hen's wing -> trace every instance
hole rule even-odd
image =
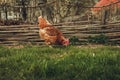
[[[56,43],[60,35],[61,37],[62,34],[59,30],[54,27],[47,27],[45,28],[40,30],[40,35],[42,39],[44,39],[47,44],[58,44]]]
[[[54,27],[46,27],[45,29],[46,33],[50,36],[58,36],[63,34],[59,31],[59,30]]]

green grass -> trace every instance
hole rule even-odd
[[[29,46],[22,48],[18,49],[14,48],[10,48],[0,47],[0,80],[120,80],[120,48],[110,46],[96,47],[83,47],[79,48],[74,46],[64,47],[57,47],[55,48],[35,46]]]

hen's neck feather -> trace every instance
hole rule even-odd
[[[41,29],[46,27],[50,27],[51,25],[48,20],[44,19],[45,18],[40,18],[39,21],[39,26]]]

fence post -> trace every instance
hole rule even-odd
[[[5,16],[6,20],[8,20],[7,10],[7,6],[4,6]]]
[[[26,8],[25,5],[25,1],[23,0],[21,0],[22,10],[22,16],[24,20],[25,22],[27,18]]]
[[[108,24],[107,23],[107,18],[108,12],[103,6],[102,17],[101,24],[104,25]]]

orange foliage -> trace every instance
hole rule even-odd
[[[118,0],[101,0],[97,3],[96,3],[94,7],[101,7],[106,6],[112,3],[118,2]],[[97,11],[101,10],[101,8],[92,8],[92,11]],[[120,3],[117,3],[118,7],[120,7]]]

